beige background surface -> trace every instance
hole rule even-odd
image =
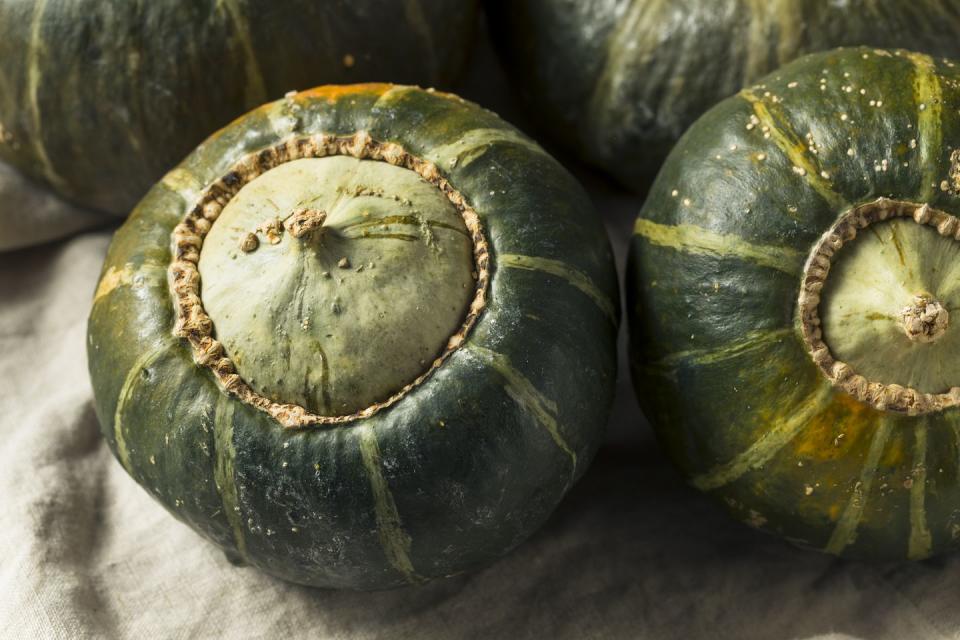
[[[101,441],[91,403],[84,347],[86,316],[110,233],[106,228],[0,256],[0,638],[503,638],[870,638],[911,639],[960,638],[960,557],[915,564],[864,566],[798,550],[733,522],[711,501],[687,488],[661,457],[623,377],[606,447],[546,527],[510,556],[482,572],[405,590],[367,594],[320,591],[288,585],[254,571],[231,566],[219,551],[168,515],[128,478]],[[35,193],[14,175],[0,170],[0,247],[48,241],[51,227],[22,224],[42,201],[51,220],[63,219],[68,206]],[[596,176],[578,169],[614,236],[621,266],[631,221],[641,199],[621,193]],[[518,117],[486,48],[482,48],[463,93],[517,121]],[[84,216],[66,226],[52,224],[58,233],[74,234],[79,226],[104,226],[97,216]]]

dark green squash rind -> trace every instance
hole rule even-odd
[[[488,306],[464,345],[433,376],[392,407],[366,419],[338,427],[284,430],[271,417],[215,390],[210,373],[191,363],[187,344],[172,340],[172,304],[164,273],[154,271],[137,287],[134,278],[101,291],[90,318],[90,366],[103,433],[119,458],[128,457],[133,477],[156,483],[153,495],[175,514],[242,559],[284,579],[317,586],[366,589],[391,587],[478,568],[505,554],[535,530],[588,465],[599,443],[614,389],[618,293],[609,244],[585,194],[559,164],[493,114],[453,96],[406,87],[364,85],[307,92],[258,109],[213,136],[149,194],[117,234],[105,264],[104,277],[130,263],[135,274],[145,259],[167,264],[171,230],[199,192],[242,155],[274,144],[283,137],[324,133],[347,135],[366,129],[375,140],[396,142],[425,158],[444,145],[470,139],[454,166],[439,167],[480,216],[494,255]],[[203,488],[206,510],[211,486],[218,490],[224,512],[207,511],[207,520],[187,508],[179,487],[190,481]],[[144,376],[123,408],[125,454],[115,439],[117,399],[128,375]],[[178,362],[179,369],[154,378],[155,363],[138,373],[137,358],[161,343],[171,348],[157,363]],[[499,264],[498,255],[530,255],[566,269],[554,273]],[[188,410],[164,381],[184,378],[197,393],[196,408]],[[192,430],[214,447],[212,463],[201,446],[179,447]],[[180,479],[158,477],[155,469],[179,469]],[[233,469],[222,487],[224,450]],[[171,427],[170,411],[184,418]]]
[[[821,234],[848,208],[883,197],[926,203],[955,215],[960,211],[960,197],[939,185],[951,173],[950,153],[960,147],[960,120],[954,107],[960,97],[960,75],[955,64],[900,52],[883,52],[861,47],[803,57],[714,108],[683,136],[662,170],[639,217],[628,264],[627,296],[633,379],[640,400],[669,455],[695,485],[720,497],[739,519],[807,546],[855,558],[892,559],[925,557],[956,548],[960,524],[960,461],[960,412],[954,409],[915,418],[882,413],[832,388],[808,355],[795,321],[801,264]],[[771,137],[749,119],[757,102],[776,116]],[[690,225],[673,246],[651,234],[682,224]],[[779,132],[782,140],[801,140],[799,156],[775,144]],[[801,175],[797,161],[814,170]]]
[[[936,56],[960,56],[956,34],[960,26],[960,5],[954,0],[925,0],[909,2],[794,0],[759,2],[751,0],[688,0],[670,1],[606,0],[487,0],[485,4],[504,64],[543,130],[558,143],[611,174],[626,186],[641,192],[649,186],[673,145],[695,120],[718,102],[780,66],[804,54],[843,46],[908,47]]]
[[[102,3],[95,1],[40,0],[34,3],[3,0],[0,11],[0,157],[31,176],[47,183],[72,202],[124,216],[152,185],[210,133],[246,111],[291,91],[321,84],[379,80],[445,87],[461,72],[472,41],[476,3],[446,0],[398,2],[387,0],[323,3],[252,0]]]

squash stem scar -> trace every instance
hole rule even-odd
[[[814,362],[830,382],[855,398],[879,410],[914,415],[937,412],[960,404],[960,386],[954,386],[939,393],[931,393],[893,383],[869,380],[847,363],[837,359],[824,338],[820,309],[822,292],[836,256],[844,245],[853,241],[861,231],[876,223],[897,218],[910,219],[919,224],[932,226],[941,236],[960,241],[960,218],[932,208],[927,205],[881,198],[849,210],[825,233],[814,247],[805,266],[798,303],[801,331],[807,350]],[[911,341],[928,343],[938,339],[947,328],[947,313],[936,300],[917,293],[910,306],[896,310],[902,330]]]
[[[210,369],[223,390],[271,416],[285,428],[300,428],[318,425],[344,424],[366,418],[394,404],[434,373],[463,343],[487,304],[487,290],[491,270],[489,249],[479,216],[463,195],[450,184],[435,164],[412,155],[398,144],[373,140],[367,132],[361,131],[349,136],[320,134],[308,137],[290,138],[279,144],[245,156],[235,163],[227,173],[207,187],[194,207],[174,229],[172,234],[173,256],[168,272],[177,315],[175,334],[190,341],[195,362]],[[268,171],[288,161],[304,158],[318,158],[338,155],[380,161],[411,170],[422,179],[438,188],[459,213],[472,241],[475,285],[473,296],[459,329],[447,339],[445,348],[418,377],[388,398],[348,415],[319,415],[298,404],[274,401],[257,392],[240,375],[224,346],[214,335],[213,322],[204,308],[200,293],[199,259],[204,238],[227,204],[247,184]],[[310,226],[327,213],[303,210],[294,213],[294,227],[301,222]],[[355,238],[377,240],[409,240],[417,237],[396,233],[369,233]],[[253,242],[241,244],[241,249],[257,250]]]

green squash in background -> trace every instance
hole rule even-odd
[[[960,56],[960,0],[590,0],[486,0],[492,31],[499,41],[506,68],[531,107],[531,112],[557,143],[575,151],[580,157],[612,174],[625,185],[641,192],[647,188],[676,140],[707,109],[767,73],[801,55],[840,46],[861,45],[917,49],[935,56]]]
[[[209,134],[250,109],[292,91],[327,83],[378,81],[444,86],[459,74],[471,45],[476,3],[472,0],[338,0],[321,2],[298,0],[182,0],[105,2],[101,0],[0,0],[0,157],[77,204],[125,216],[151,186]]]
[[[856,48],[806,56],[777,71],[710,110],[682,138],[664,166],[636,223],[628,269],[631,363],[638,396],[666,451],[695,487],[719,497],[739,519],[801,545],[851,557],[874,559],[923,558],[956,548],[960,539],[960,116],[960,64],[917,53]]]
[[[374,589],[414,583],[487,565],[520,543],[539,527],[586,468],[601,440],[615,386],[619,301],[611,247],[584,191],[568,173],[533,142],[491,113],[452,95],[402,85],[329,86],[296,94],[255,110],[211,137],[148,193],[113,239],[90,315],[88,353],[97,411],[107,442],[130,475],[177,517],[225,549],[230,556],[288,580],[323,587]]]

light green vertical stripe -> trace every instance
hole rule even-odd
[[[915,67],[914,94],[918,110],[918,128],[917,137],[919,157],[919,166],[923,167],[922,182],[920,188],[920,199],[925,202],[930,200],[935,196],[940,180],[940,159],[942,151],[942,89],[934,60],[929,55],[908,52],[907,56]]]
[[[526,411],[533,415],[539,424],[544,427],[557,446],[570,458],[572,468],[571,479],[575,474],[577,463],[577,455],[566,441],[561,432],[556,418],[557,408],[556,403],[542,395],[529,380],[513,367],[508,358],[504,355],[474,344],[469,344],[468,349],[490,365],[504,378],[508,395]]]
[[[956,418],[951,419],[951,426],[954,432],[955,440],[956,453],[957,457],[956,464],[960,470],[960,423],[956,423]]]
[[[927,475],[926,464],[928,433],[928,421],[924,419],[915,427],[915,445],[910,490],[910,533],[908,549],[908,559],[922,559],[930,556],[932,540],[926,519],[925,499],[927,488]]]
[[[806,144],[798,134],[791,129],[786,119],[773,113],[772,107],[768,105],[750,89],[743,89],[739,95],[750,104],[762,126],[767,128],[774,143],[800,173],[805,181],[827,202],[834,208],[838,210],[846,204],[844,198],[835,191],[829,179],[822,176],[820,166],[808,150]]]
[[[787,339],[793,334],[793,329],[782,328],[780,329],[756,330],[747,333],[742,340],[734,341],[714,348],[685,350],[670,354],[650,365],[651,369],[671,369],[682,363],[693,365],[710,365],[726,361],[759,350]]]
[[[604,313],[614,324],[618,323],[615,305],[593,282],[589,277],[562,261],[538,257],[515,254],[501,254],[496,257],[496,264],[508,268],[542,272],[562,279],[589,297]]]
[[[221,393],[216,404],[214,424],[214,438],[216,454],[214,473],[215,484],[221,499],[226,519],[230,525],[237,551],[242,559],[247,560],[247,552],[243,521],[236,484],[235,471],[236,450],[233,441],[234,400],[225,393]]]
[[[121,287],[138,286],[167,287],[167,265],[145,261],[138,266],[132,263],[126,263],[119,269],[112,266],[102,276],[95,291],[93,300],[95,304]]]
[[[746,450],[728,462],[717,466],[711,470],[692,479],[691,484],[702,491],[714,490],[738,479],[747,472],[761,467],[770,460],[808,424],[811,419],[820,412],[832,394],[832,385],[824,380],[820,382],[817,391],[806,398],[793,412],[789,418],[771,424],[767,432],[756,441]]]
[[[177,167],[165,174],[161,180],[164,187],[182,196],[188,205],[193,204],[203,187],[201,180],[184,167]]]
[[[234,27],[236,36],[244,55],[244,68],[247,81],[245,85],[245,97],[248,107],[254,107],[266,102],[268,97],[263,76],[252,41],[248,23],[242,8],[237,5],[237,0],[218,0],[218,6],[224,10]],[[277,34],[276,37],[283,38],[283,34]]]
[[[889,416],[882,416],[878,422],[857,484],[853,489],[852,494],[825,548],[826,553],[838,554],[855,540],[857,528],[871,491],[873,481],[876,475],[879,461],[888,440],[893,422]]]
[[[537,144],[517,131],[510,129],[479,128],[469,130],[456,140],[433,148],[426,154],[426,158],[443,169],[448,170],[453,168],[466,166],[475,159],[482,156],[483,152],[497,144],[517,144],[539,155],[546,155],[545,151]]]
[[[595,83],[592,89],[587,114],[587,123],[593,123],[603,119],[602,113],[608,110],[611,104],[621,100],[622,92],[618,91],[624,80],[634,70],[631,61],[646,53],[655,40],[650,38],[643,39],[649,30],[643,28],[644,19],[651,15],[656,15],[668,0],[629,0],[616,25],[609,35],[601,50],[607,53],[602,67],[597,74]],[[673,100],[672,92],[660,97],[665,103]]]
[[[153,349],[145,352],[136,360],[127,374],[118,396],[114,418],[114,434],[118,456],[121,463],[128,473],[133,474],[129,451],[123,431],[123,416],[126,406],[142,377],[142,371],[150,366],[166,353],[175,344],[175,340],[171,338],[163,341]]]
[[[354,427],[359,438],[359,446],[364,467],[367,473],[374,500],[375,515],[381,544],[389,564],[404,576],[407,581],[413,583],[422,581],[421,577],[417,575],[410,559],[412,540],[403,528],[395,501],[383,474],[381,453],[375,431],[368,425],[362,424]]]
[[[635,223],[634,233],[652,244],[695,255],[704,255],[738,259],[794,275],[801,273],[805,256],[800,252],[792,248],[757,244],[751,243],[735,235],[718,233],[695,225],[687,224],[669,225],[657,223],[644,218],[638,218]]]
[[[48,0],[37,0],[35,6],[30,29],[30,38],[28,46],[27,65],[27,95],[29,99],[28,108],[33,129],[31,137],[31,141],[37,158],[40,162],[44,176],[54,185],[60,186],[64,183],[63,179],[56,171],[47,152],[43,142],[43,126],[39,103],[39,93],[41,76],[40,63],[41,50],[44,46],[41,33],[44,13],[46,9]]]
[[[418,88],[406,85],[395,85],[383,92],[377,99],[370,111],[375,111],[379,109],[385,108],[393,102],[397,100],[401,100],[409,93],[417,91]]]

